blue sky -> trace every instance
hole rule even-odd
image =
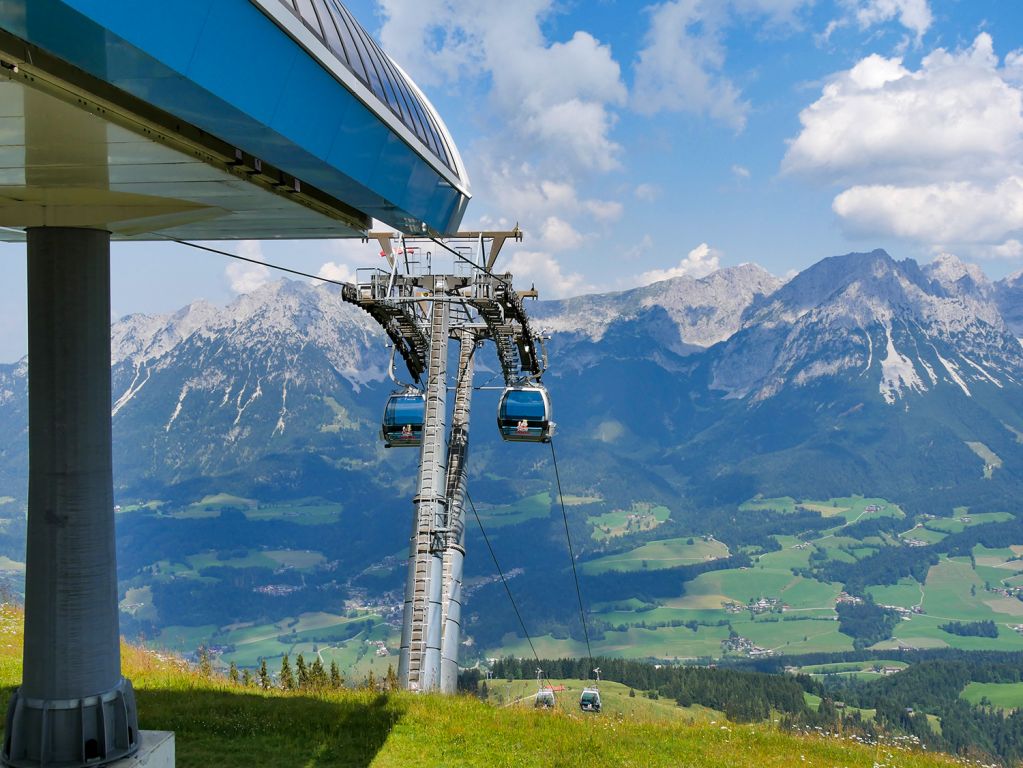
[[[993,279],[1022,268],[1023,255],[1023,4],[1017,0],[674,0],[650,4],[620,0],[350,0],[347,4],[430,97],[446,120],[469,170],[474,195],[464,225],[523,226],[526,242],[508,251],[506,267],[549,297],[630,287],[677,274],[702,275],[717,267],[752,261],[779,275],[793,273],[828,255],[884,247],[895,257],[928,261],[944,251],[981,265]],[[113,313],[168,312],[200,297],[221,303],[276,276],[174,244],[114,245]],[[346,277],[375,259],[375,248],[352,242],[249,243],[221,246],[327,276]],[[5,282],[0,288],[0,362],[24,354],[24,248],[0,244]]]

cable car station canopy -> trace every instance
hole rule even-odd
[[[105,228],[117,239],[245,239],[343,237],[364,234],[374,217],[404,232],[446,233],[456,230],[470,195],[465,169],[445,125],[421,91],[377,46],[338,0],[185,0],[169,4],[152,0],[127,4],[113,0],[7,0],[0,4],[0,227],[60,226]],[[22,240],[22,233],[0,228],[0,239]]]
[[[29,466],[22,685],[10,697],[0,763],[18,768],[81,768],[112,763],[154,747],[140,736],[133,687],[121,674],[110,410],[110,240],[328,238],[364,236],[375,218],[402,232],[430,236],[456,232],[469,197],[468,179],[450,136],[429,101],[335,0],[4,0],[0,2],[0,240],[26,240],[29,356]],[[420,341],[402,308],[373,304],[367,308],[402,343],[410,360]],[[173,743],[163,740],[159,761],[173,758]],[[346,283],[342,296],[359,303],[358,289]]]

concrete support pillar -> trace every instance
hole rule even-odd
[[[3,754],[5,764],[18,767],[51,766],[65,768],[108,763],[135,753],[139,740],[134,695],[130,682],[121,676],[111,456],[110,305],[109,233],[100,230],[44,227],[28,229],[29,399],[29,489],[26,570],[26,613],[23,681],[9,705]]]

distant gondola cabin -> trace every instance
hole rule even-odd
[[[425,410],[425,396],[420,392],[405,392],[391,394],[385,407],[382,423],[381,434],[386,447],[417,447],[421,445]]]
[[[592,688],[585,688],[580,697],[580,709],[583,711],[599,713],[601,710],[601,703],[599,690]]]
[[[498,425],[502,438],[507,441],[520,442],[550,442],[554,429],[549,395],[544,387],[536,385],[524,385],[505,388],[498,409]]]
[[[553,709],[556,703],[554,691],[549,688],[541,688],[537,693],[534,702],[534,707],[537,708]]]

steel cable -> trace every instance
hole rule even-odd
[[[560,476],[553,439],[550,439],[550,445],[558,491],[559,500],[562,512],[566,536],[571,562],[581,621],[591,670],[593,666],[593,660],[585,612],[576,563],[569,527],[566,508],[564,502]]]
[[[502,582],[516,617],[525,636],[539,669],[541,664],[531,637],[527,629],[516,602],[509,587],[507,579],[499,563],[494,549],[486,532],[472,498],[466,489],[465,496],[473,512],[480,530]],[[553,690],[553,686],[545,673],[544,678]]]

